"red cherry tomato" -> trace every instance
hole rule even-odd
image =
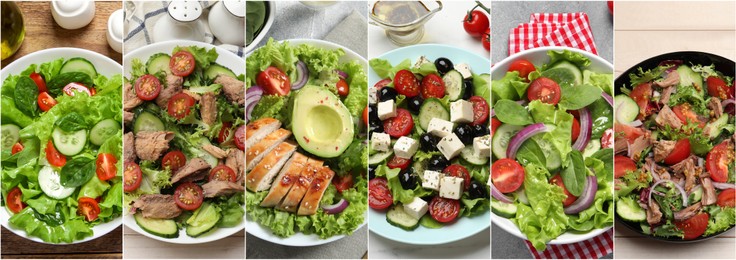
[[[84,216],[86,221],[90,222],[96,220],[100,213],[100,208],[97,201],[93,198],[87,197],[82,197],[78,199],[77,214],[81,216]]]
[[[57,102],[53,97],[52,98],[48,92],[41,92],[38,96],[37,101],[39,108],[45,112],[48,111],[57,104]]]
[[[616,155],[614,158],[614,172],[615,178],[619,178],[624,176],[628,171],[636,171],[637,167],[634,161],[628,157],[620,155]]]
[[[492,118],[492,125],[491,134],[492,136],[496,129],[502,125],[502,122],[496,118],[494,118],[496,117]]]
[[[284,96],[288,94],[291,88],[291,83],[289,77],[283,72],[276,67],[270,66],[265,70],[259,73],[256,79],[256,83],[261,86],[266,94],[273,95]]]
[[[339,193],[343,193],[343,191],[347,190],[353,187],[354,183],[353,176],[352,174],[346,174],[343,176],[335,176],[333,179],[332,183],[336,188]]]
[[[218,142],[221,144],[227,141],[232,131],[232,123],[230,122],[223,122],[222,128],[220,130],[218,136]]]
[[[26,205],[22,200],[22,192],[19,187],[15,187],[11,189],[6,198],[6,204],[9,210],[14,213],[16,214],[22,211],[26,206]]]
[[[237,175],[233,169],[226,165],[222,164],[217,166],[210,171],[209,177],[209,181],[217,180],[222,181],[236,182],[237,180]]]
[[[572,143],[575,143],[580,133],[580,124],[578,120],[574,117],[573,118],[571,133]]]
[[[150,101],[156,99],[160,93],[161,89],[161,84],[158,78],[150,74],[146,74],[138,78],[135,82],[135,90],[136,94],[141,100]]]
[[[723,100],[734,97],[734,87],[727,86],[724,80],[720,78],[713,76],[709,76],[706,81],[709,95],[717,97]]]
[[[494,162],[492,166],[491,175],[494,187],[503,193],[508,193],[513,192],[520,188],[523,183],[525,175],[524,168],[519,163],[512,159],[508,158],[504,158]]]
[[[729,165],[734,161],[734,145],[725,141],[715,146],[707,155],[706,158],[706,169],[710,175],[712,180],[718,182],[727,182],[728,178],[729,169]]]
[[[469,99],[473,106],[473,121],[469,124],[474,126],[486,123],[488,118],[490,109],[488,104],[485,99],[479,96],[471,96]]]
[[[397,115],[395,117],[387,119],[383,121],[384,125],[384,129],[386,133],[390,135],[391,137],[398,138],[402,136],[406,136],[410,134],[414,126],[413,118],[410,112],[406,109],[398,108],[396,111]]]
[[[691,240],[699,237],[705,232],[708,225],[709,219],[709,213],[700,213],[692,217],[683,221],[675,221],[675,225],[678,229],[683,231],[684,235],[683,240]]]
[[[513,61],[510,65],[508,70],[509,72],[514,71],[520,72],[519,73],[519,77],[526,79],[528,79],[528,74],[531,72],[536,70],[536,69],[533,64],[529,61],[525,59],[520,59]]]
[[[234,140],[236,145],[241,151],[244,150],[245,146],[245,125],[240,125],[235,132]]]
[[[136,190],[140,187],[142,180],[142,173],[138,164],[134,162],[130,161],[125,163],[124,168],[123,180],[124,182],[124,192],[132,192]]]
[[[390,78],[386,78],[379,81],[375,84],[374,83],[374,88],[376,88],[376,90],[379,90],[384,87],[392,83],[392,80]]]
[[[393,204],[393,198],[391,192],[388,187],[388,181],[383,177],[377,177],[369,181],[369,205],[372,209],[381,210],[385,209],[389,207]]]
[[[460,208],[460,203],[458,200],[448,199],[437,196],[435,196],[431,201],[429,205],[429,212],[432,218],[439,222],[444,223],[450,222],[456,219],[459,214]]]
[[[97,176],[100,181],[106,181],[115,177],[117,173],[117,168],[116,166],[117,160],[113,154],[107,153],[99,153],[96,162],[96,172]]]
[[[176,189],[174,193],[174,200],[178,207],[185,210],[195,210],[200,207],[204,199],[203,192],[202,188],[198,185],[192,182],[188,182],[179,185]]]
[[[488,51],[490,51],[490,28],[491,27],[487,28],[483,36],[481,41],[484,48],[485,49]]]
[[[169,115],[177,119],[181,119],[189,115],[192,109],[191,108],[197,103],[192,97],[185,93],[181,92],[181,93],[176,94],[169,99],[167,106],[167,111]]]
[[[66,157],[58,152],[54,146],[53,141],[49,140],[45,149],[47,162],[48,161],[51,165],[58,167],[62,167],[65,165],[66,161]]]
[[[414,97],[420,94],[420,90],[419,81],[411,71],[407,70],[401,70],[396,73],[393,81],[394,87],[398,93],[406,96],[407,97]]]
[[[721,192],[718,196],[717,201],[717,205],[721,206],[722,207],[736,207],[736,189],[730,188],[731,189],[726,189],[722,191]]]
[[[392,169],[400,168],[400,169],[404,170],[408,168],[412,161],[411,159],[402,158],[394,155],[391,160],[388,161],[387,166],[388,167]]]
[[[563,206],[567,207],[568,206],[574,203],[577,198],[577,197],[572,195],[566,188],[564,185],[561,175],[557,174],[551,178],[550,181],[551,184],[556,185],[562,188],[564,193],[566,197],[563,201]]]
[[[651,96],[652,96],[653,92],[651,85],[651,83],[641,83],[633,88],[629,96],[636,102],[640,110],[638,118],[643,120],[651,112],[646,108],[648,108]]]
[[[336,84],[336,86],[338,93],[341,97],[346,97],[349,93],[349,86],[347,82],[344,79],[340,79]]]
[[[171,151],[164,155],[164,156],[161,163],[161,167],[164,169],[168,166],[172,174],[176,172],[182,167],[186,164],[187,159],[183,152],[176,150],[175,151]]]
[[[169,67],[172,73],[177,76],[185,77],[189,75],[194,71],[195,67],[195,60],[193,56],[190,52],[182,50],[183,51],[179,51],[172,56],[169,63]]]
[[[40,93],[47,92],[47,89],[45,81],[42,76],[42,75],[35,72],[32,72],[29,76],[35,83]]]
[[[14,155],[20,152],[24,149],[23,145],[19,142],[13,145],[11,151],[11,155]]]
[[[457,164],[453,164],[446,167],[443,171],[443,173],[449,176],[458,177],[463,178],[463,182],[464,190],[467,191],[470,187],[471,183],[471,179],[469,171],[464,167],[461,165]]]
[[[528,101],[539,100],[544,103],[555,105],[560,101],[561,95],[561,90],[558,84],[554,81],[548,78],[544,77],[540,77],[532,81],[527,91]]]
[[[363,111],[362,113],[362,117],[363,121],[366,126],[369,125],[369,108],[370,107],[366,106]]]
[[[690,144],[689,139],[685,138],[678,141],[677,142],[674,148],[670,153],[664,160],[664,164],[672,165],[676,164],[690,156],[691,152]]]
[[[446,88],[444,82],[441,77],[435,74],[429,74],[422,79],[421,95],[424,99],[433,98],[440,98],[444,97]]]
[[[489,28],[489,20],[487,16],[482,11],[478,10],[473,10],[466,15],[463,20],[463,26],[466,32],[470,35],[474,37],[478,38],[482,37],[487,28]]]

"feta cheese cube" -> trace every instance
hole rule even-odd
[[[427,132],[435,136],[442,138],[452,133],[452,132],[454,125],[453,123],[442,119],[436,118],[432,118],[429,123],[428,126]]]
[[[396,109],[395,105],[394,100],[389,100],[382,102],[378,103],[377,109],[378,115],[380,120],[385,120],[396,116]]]
[[[445,156],[447,160],[450,160],[459,154],[465,146],[453,132],[440,140],[437,147],[441,153]]]
[[[468,78],[472,77],[472,73],[470,68],[468,64],[462,63],[455,65],[454,68],[457,71],[462,75],[464,79],[468,79]]]
[[[490,147],[491,139],[490,135],[484,135],[486,136],[476,137],[473,140],[473,146],[475,155],[482,157],[490,157]]]
[[[411,203],[405,204],[404,205],[404,211],[416,219],[420,219],[428,210],[428,206],[427,202],[418,197],[414,197],[414,198]]]
[[[425,170],[423,175],[423,179],[422,186],[424,188],[431,189],[436,191],[439,190],[440,186],[440,178],[442,175],[440,172],[428,170]]]
[[[378,89],[374,87],[371,87],[368,89],[369,93],[369,104],[372,105],[373,105],[377,104],[378,100]]]
[[[371,139],[371,149],[378,151],[385,152],[389,151],[390,141],[391,143],[390,135],[389,135],[385,133],[373,133]]]
[[[416,62],[413,67],[415,68],[419,68],[420,67],[424,64],[428,63],[432,63],[425,57],[427,56],[420,56],[418,60]]]
[[[447,176],[443,176],[440,181],[440,185],[439,196],[443,198],[452,199],[460,199],[462,195],[464,187],[463,185],[464,179],[459,177]]]
[[[454,123],[468,123],[472,122],[474,118],[473,115],[473,107],[471,102],[461,99],[450,104],[451,120]]]
[[[418,148],[419,144],[416,140],[405,136],[401,136],[397,141],[393,148],[396,156],[401,158],[410,159],[416,152]]]

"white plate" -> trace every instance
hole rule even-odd
[[[93,63],[98,72],[102,75],[109,77],[115,74],[122,74],[122,66],[108,57],[92,51],[75,48],[52,48],[28,54],[9,64],[0,72],[1,78],[0,82],[5,80],[8,75],[15,75],[20,73],[32,64],[38,64],[48,62],[59,58],[63,58],[67,59],[75,57],[82,57]],[[92,236],[73,242],[73,243],[80,243],[92,240],[102,236],[110,232],[122,224],[120,217],[109,222],[98,225],[92,228],[93,232]],[[35,237],[29,237],[24,230],[9,225],[8,221],[10,217],[9,211],[4,206],[0,211],[0,223],[6,228],[17,235],[39,243],[52,244]]]
[[[250,219],[246,214],[246,232],[259,238],[273,243],[290,246],[311,246],[329,243],[345,237],[345,235],[338,235],[326,239],[322,239],[318,236],[314,234],[308,235],[301,233],[296,234],[286,238],[279,237],[273,234],[271,230]],[[296,46],[302,44],[308,44],[319,48],[328,49],[342,49],[345,51],[345,55],[341,57],[340,62],[349,62],[357,59],[364,67],[364,71],[368,71],[368,64],[367,60],[348,48],[342,46],[337,44],[321,40],[309,39],[293,39],[291,40],[287,40],[291,46]],[[361,228],[366,224],[367,216],[367,210],[364,216],[364,221],[356,230]]]
[[[540,66],[550,61],[546,51],[553,50],[559,51],[567,50],[580,53],[591,60],[591,65],[587,68],[592,71],[599,72],[613,73],[613,65],[609,62],[591,53],[577,49],[562,47],[541,47],[520,52],[506,58],[500,62],[496,63],[491,69],[491,79],[502,78],[507,71],[511,63],[515,60],[523,58],[528,60],[536,66]],[[595,229],[587,233],[581,234],[577,234],[568,231],[547,244],[569,244],[587,240],[601,234],[612,227]],[[522,239],[527,239],[513,222],[506,218],[504,218],[491,213],[491,221],[506,231]]]
[[[165,53],[170,54],[176,46],[191,46],[193,45],[210,49],[215,47],[219,55],[216,62],[232,70],[237,75],[245,72],[245,61],[241,58],[231,52],[213,45],[200,42],[181,40],[169,41],[156,43],[139,48],[129,53],[124,56],[124,69],[127,72],[132,70],[130,62],[133,58],[138,58],[143,62],[147,61],[150,56],[157,53]],[[244,228],[244,224],[242,221],[237,227],[227,228],[219,228],[205,235],[195,238],[187,236],[184,230],[180,230],[179,238],[168,239],[153,235],[141,229],[135,221],[132,215],[126,213],[123,217],[123,222],[126,226],[143,235],[161,241],[179,244],[199,244],[218,240],[233,235]],[[123,75],[128,77],[128,72]]]

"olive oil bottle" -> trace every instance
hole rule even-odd
[[[0,21],[2,34],[0,35],[1,43],[1,56],[3,60],[13,55],[19,48],[24,39],[25,33],[22,13],[16,3],[7,1],[2,1],[0,11],[1,9],[1,17]]]

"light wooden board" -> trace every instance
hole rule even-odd
[[[244,239],[245,233],[244,230],[229,237],[216,241],[208,243],[196,245],[191,245],[173,244],[152,239],[137,233],[131,229],[124,227],[124,249],[123,257],[126,259],[244,259],[245,255],[245,243]]]
[[[628,2],[616,1],[614,9],[615,11],[615,31],[636,30],[672,31],[693,30],[719,30],[732,31],[736,24],[733,13],[736,8],[736,2],[732,1],[669,1],[647,2],[638,2],[632,3]]]

